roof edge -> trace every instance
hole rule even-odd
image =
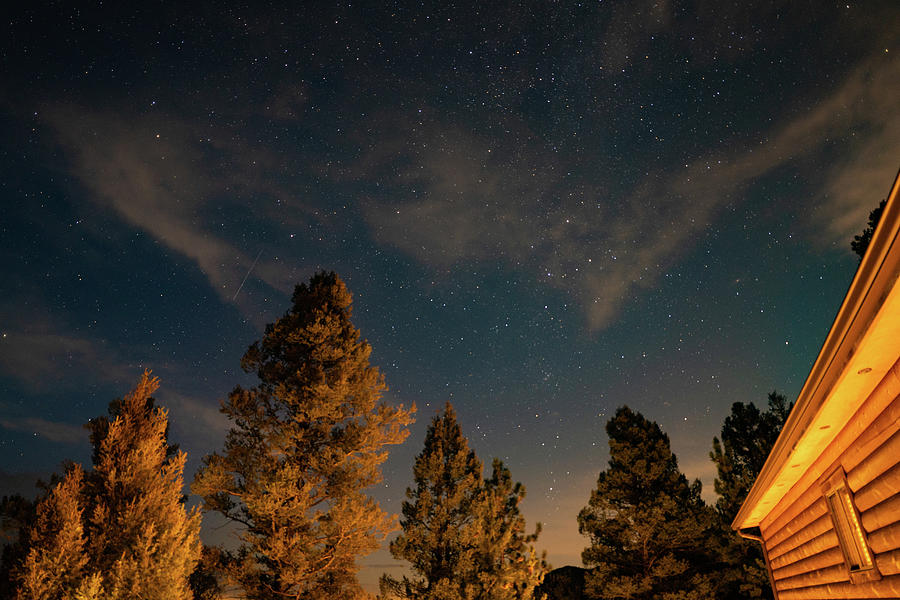
[[[774,483],[798,442],[818,413],[853,353],[857,343],[877,313],[885,296],[881,291],[890,287],[900,270],[900,251],[888,262],[888,255],[900,231],[900,173],[898,170],[879,223],[818,356],[804,384],[793,408],[765,463],[732,524],[734,531],[759,526],[759,522],[748,522],[749,517],[764,494]]]

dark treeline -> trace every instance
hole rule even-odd
[[[147,371],[132,392],[110,404],[109,414],[87,424],[93,449],[91,469],[67,463],[33,501],[16,495],[2,500],[3,553],[0,568],[0,600],[217,599],[227,590],[246,598],[368,598],[357,579],[358,559],[376,549],[390,532],[400,531],[390,544],[392,556],[409,564],[411,576],[381,578],[381,597],[426,600],[629,599],[772,598],[759,546],[738,537],[729,527],[790,411],[783,396],[772,392],[767,409],[736,402],[709,454],[717,468],[715,507],[703,503],[699,481],[689,482],[679,469],[668,438],[658,425],[625,406],[607,423],[611,456],[577,521],[589,544],[582,554],[585,568],[569,567],[552,571],[535,549],[540,525],[529,531],[519,508],[526,492],[503,463],[495,459],[488,474],[468,444],[450,404],[431,421],[422,451],[417,455],[399,523],[365,492],[380,481],[389,446],[404,442],[416,408],[385,404],[383,375],[369,363],[371,348],[351,322],[351,295],[335,273],[320,273],[294,290],[291,308],[242,356],[241,367],[259,377],[253,388],[235,387],[222,406],[232,424],[221,451],[205,457],[190,490],[202,499],[202,511],[216,511],[236,526],[240,542],[227,548],[202,547],[199,537],[201,510],[187,508],[183,488],[184,453],[168,444],[168,413],[151,398],[159,383]]]

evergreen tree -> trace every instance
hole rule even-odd
[[[524,497],[524,487],[512,482],[510,474],[500,461],[494,461],[492,477],[482,482],[482,464],[471,449],[461,431],[452,406],[448,403],[443,412],[434,418],[427,432],[423,451],[417,456],[413,474],[416,487],[407,490],[408,501],[403,502],[402,532],[390,545],[392,556],[409,562],[419,577],[396,580],[388,576],[382,576],[381,588],[383,595],[418,600],[517,600],[530,598],[533,588],[540,582],[546,567],[531,545],[538,534],[526,535],[524,519],[519,512],[519,504]]]
[[[189,576],[189,582],[193,595],[193,600],[219,600],[222,596],[223,588],[219,576],[221,570],[222,552],[219,548],[203,545],[200,558],[193,573]]]
[[[84,502],[82,495],[83,473],[80,467],[76,466],[69,471],[65,477],[37,506],[35,523],[29,537],[30,548],[23,566],[16,574],[19,585],[18,597],[22,600],[68,600],[74,598],[84,579],[88,560],[85,550],[86,543],[83,520]]]
[[[533,545],[540,531],[540,523],[533,534],[525,534],[525,521],[518,508],[525,495],[524,486],[517,482],[513,483],[510,472],[499,459],[495,459],[492,466],[492,476],[486,480],[473,508],[476,545],[474,549],[474,569],[477,580],[466,588],[466,597],[475,600],[524,600],[532,598],[533,589],[540,584],[548,567],[544,560],[536,554]]]
[[[381,577],[382,594],[391,593],[402,598],[422,600],[457,600],[463,597],[461,591],[463,577],[469,579],[475,566],[468,562],[475,540],[469,538],[476,532],[472,526],[474,515],[472,507],[481,488],[482,463],[468,445],[467,439],[463,436],[453,408],[448,402],[442,414],[434,417],[426,433],[424,449],[416,458],[413,473],[415,488],[408,488],[406,492],[408,500],[403,502],[401,523],[402,533],[390,543],[390,551],[395,558],[409,561],[413,571],[422,577],[414,579],[404,577],[399,582],[387,576]]]
[[[583,551],[584,564],[591,569],[586,575],[586,592],[589,597],[630,600],[648,599],[679,600],[707,599],[716,596],[708,573],[714,566],[705,546],[712,523],[711,514],[700,497],[700,482],[689,483],[679,470],[667,436],[658,425],[623,406],[606,425],[610,448],[609,468],[599,474],[596,490],[592,492],[589,503],[578,515],[579,532],[590,537],[591,545]]]
[[[851,249],[862,259],[871,241],[874,231],[878,224],[886,204],[886,199],[881,201],[877,207],[870,212],[868,219],[867,227],[862,231],[860,235],[856,235],[851,242]]]
[[[548,572],[540,585],[534,590],[535,597],[545,596],[549,600],[585,600],[586,596],[584,595],[586,570],[580,567],[568,565]]]
[[[718,498],[715,508],[729,524],[735,517],[766,460],[792,407],[783,395],[774,390],[768,396],[768,410],[762,411],[752,403],[734,403],[730,414],[723,423],[721,438],[714,438],[710,457],[716,465],[717,475],[714,485]]]
[[[87,479],[87,491],[94,500],[88,521],[89,527],[88,550],[93,560],[94,571],[102,574],[104,594],[110,598],[180,599],[192,598],[188,580],[199,558],[201,547],[199,538],[200,516],[198,509],[186,512],[183,503],[183,472],[187,455],[183,452],[171,452],[167,442],[168,418],[166,409],[155,406],[151,395],[158,387],[158,380],[145,372],[137,388],[120,402],[113,401],[111,408],[112,422],[106,427],[92,429],[96,460],[93,471]]]
[[[386,387],[379,370],[369,364],[371,348],[351,322],[351,295],[335,273],[317,273],[308,284],[296,286],[291,310],[267,328],[262,340],[253,344],[241,359],[244,370],[258,374],[260,384],[252,389],[235,388],[221,409],[233,422],[222,453],[207,456],[193,483],[193,491],[203,497],[206,510],[215,510],[242,527],[240,549],[222,556],[228,577],[243,587],[248,598],[350,598],[363,595],[356,578],[356,557],[376,549],[381,538],[394,527],[393,522],[363,490],[381,481],[380,465],[387,457],[386,445],[400,443],[406,438],[413,411],[379,402]]]
[[[723,600],[750,598],[772,598],[773,594],[761,547],[757,542],[744,539],[731,530],[731,525],[767,458],[792,407],[783,395],[773,391],[768,396],[768,410],[762,411],[752,403],[734,403],[730,414],[723,423],[721,438],[714,438],[710,456],[717,468],[717,477],[714,484],[719,497],[716,504],[721,533],[719,537],[723,565],[720,571],[720,594]]]
[[[158,388],[158,380],[145,371],[136,389],[122,400],[113,402],[115,417],[98,435],[93,435],[95,464],[92,471],[84,474],[78,465],[69,468],[64,479],[38,504],[27,557],[17,576],[20,599],[45,598],[122,600],[136,598],[151,600],[186,600],[192,597],[187,582],[199,555],[200,514],[195,510],[188,514],[184,509],[182,476],[186,455],[179,452],[167,458],[166,432],[168,421],[166,410],[154,406],[151,394]]]

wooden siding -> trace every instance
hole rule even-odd
[[[760,528],[768,556],[778,599],[900,598],[900,376],[900,360],[891,369],[847,425],[769,515],[763,521]],[[831,474],[840,469],[844,472],[875,560],[876,569],[855,574],[852,582],[823,494],[822,483]]]

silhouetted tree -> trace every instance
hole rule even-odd
[[[219,576],[221,569],[222,553],[218,548],[204,545],[198,562],[193,573],[188,577],[194,600],[219,600],[222,596],[223,588]]]
[[[860,235],[856,235],[851,242],[851,249],[862,259],[871,241],[875,229],[879,222],[886,203],[886,199],[880,202],[878,206],[870,212],[867,226]]]
[[[590,569],[586,576],[586,590],[588,597],[635,600],[697,600],[715,597],[715,588],[709,574],[715,565],[706,548],[707,537],[713,528],[713,516],[700,497],[701,487],[698,479],[691,485],[679,470],[667,436],[658,425],[623,406],[606,425],[610,447],[609,467],[599,475],[596,489],[592,492],[589,503],[578,515],[579,532],[590,537],[591,544],[582,554],[585,565]]]
[[[0,553],[0,600],[9,600],[15,597],[16,588],[13,573],[20,568],[28,553],[28,537],[35,521],[37,500],[31,500],[19,494],[14,494],[0,498],[0,542],[2,546]]]
[[[335,273],[317,273],[308,284],[296,286],[291,310],[267,328],[263,339],[249,347],[242,360],[243,369],[257,374],[261,383],[252,389],[235,388],[221,410],[233,421],[222,454],[207,455],[191,489],[204,498],[204,508],[222,513],[226,518],[242,526],[240,549],[222,554],[227,576],[242,586],[248,598],[351,598],[363,594],[356,577],[356,558],[377,549],[380,540],[395,524],[363,490],[381,481],[380,466],[387,457],[386,446],[403,442],[414,411],[381,403],[381,397],[386,387],[378,369],[369,364],[371,349],[350,321],[352,296]]]
[[[93,436],[95,464],[92,471],[85,473],[76,465],[69,468],[64,477],[37,506],[35,524],[30,534],[28,554],[17,576],[20,599],[124,600],[133,598],[188,600],[192,596],[187,582],[199,555],[200,513],[195,510],[189,513],[184,509],[182,476],[186,455],[181,451],[167,458],[167,412],[155,406],[150,396],[158,388],[158,380],[145,371],[137,387],[119,403],[116,416],[100,434]]]
[[[756,542],[742,538],[731,530],[730,526],[763,466],[793,406],[783,395],[774,390],[768,396],[768,410],[762,411],[752,403],[734,403],[730,414],[723,423],[721,438],[714,438],[710,456],[717,468],[715,490],[719,496],[716,506],[721,528],[721,543],[723,567],[720,572],[721,589],[720,593],[723,600],[747,598],[772,598],[773,594],[760,545]]]
[[[716,493],[720,496],[715,504],[718,511],[729,522],[734,519],[767,458],[792,407],[783,395],[775,391],[768,394],[768,410],[762,411],[753,403],[734,402],[730,415],[724,420],[720,441],[718,437],[713,439],[713,449],[710,456],[717,468],[717,477],[714,484]]]
[[[423,451],[417,456],[413,473],[416,487],[406,490],[408,500],[403,503],[402,533],[390,544],[392,556],[409,562],[418,578],[403,577],[399,580],[386,576],[381,577],[381,590],[384,595],[417,600],[516,600],[530,598],[534,587],[540,582],[546,567],[531,545],[538,533],[525,534],[525,522],[518,507],[525,494],[521,484],[513,484],[509,471],[500,461],[494,461],[491,479],[481,480],[482,464],[471,449],[459,426],[452,406],[448,403],[443,412],[433,419],[427,432]]]
[[[535,597],[544,597],[548,600],[585,600],[586,596],[584,595],[586,570],[580,567],[572,566],[565,566],[550,571],[546,574],[543,581],[535,590]]]

